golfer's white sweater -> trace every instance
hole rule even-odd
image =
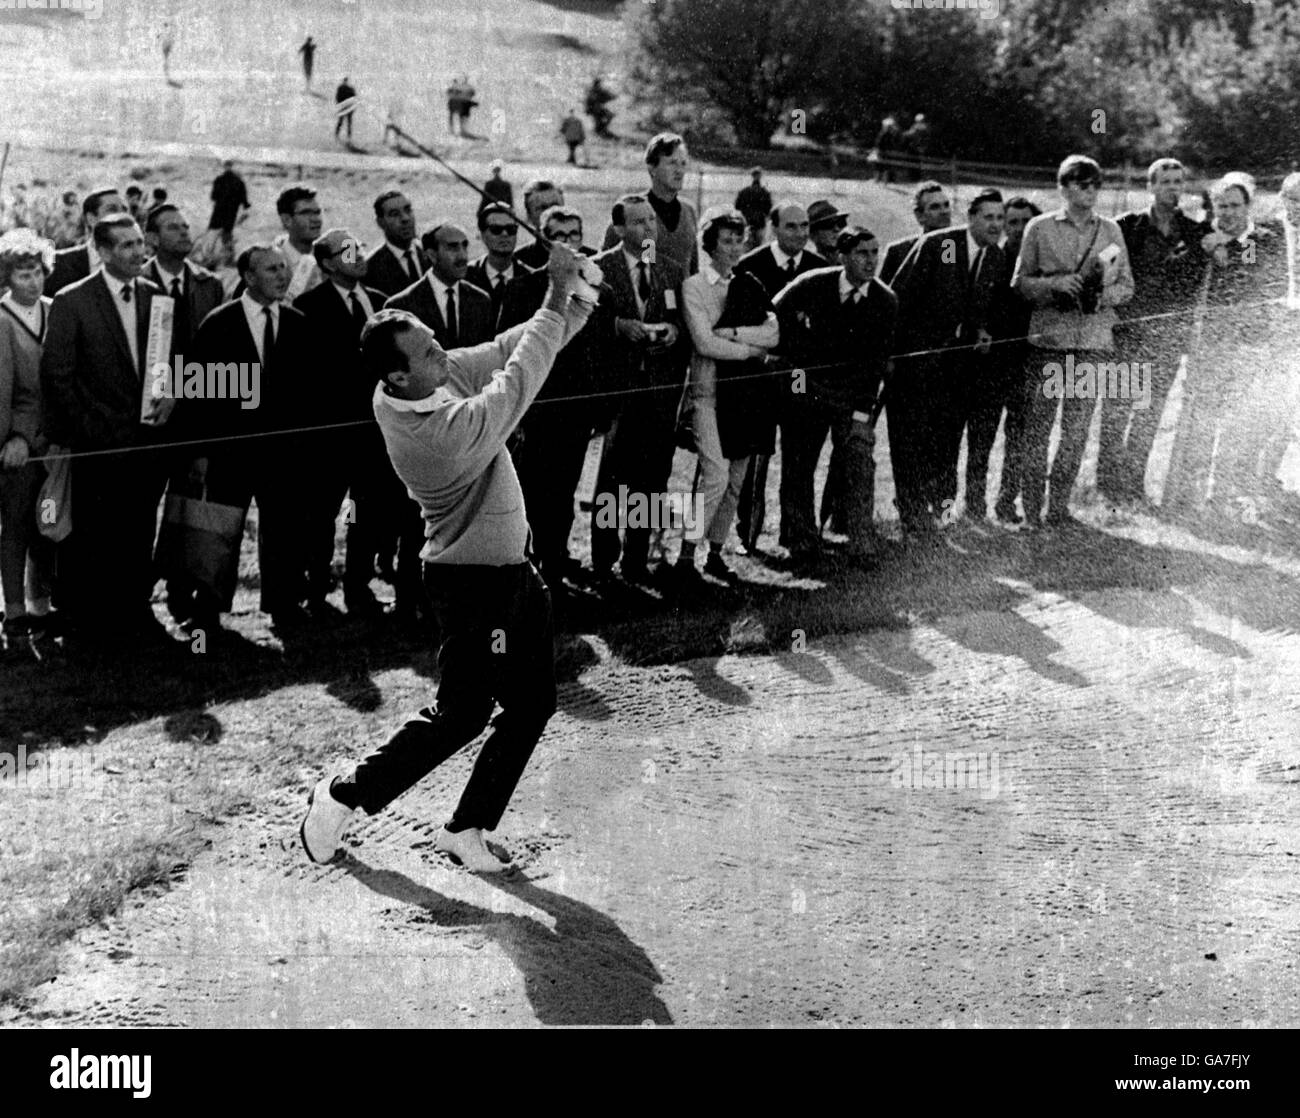
[[[373,408],[395,470],[424,513],[426,541],[420,557],[430,563],[499,566],[523,563],[529,533],[521,487],[505,444],[544,383],[558,351],[585,323],[591,307],[571,298],[565,316],[542,308],[531,319],[478,346],[448,351],[449,380],[423,400],[407,400],[390,395],[380,383],[373,397]]]

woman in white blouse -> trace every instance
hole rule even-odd
[[[734,285],[753,284],[759,301],[767,300],[753,277],[732,275],[734,266],[745,252],[746,219],[736,210],[710,210],[699,223],[702,252],[702,269],[683,282],[684,316],[693,346],[687,389],[691,424],[698,455],[693,497],[694,520],[689,522],[675,570],[685,579],[699,579],[695,564],[696,541],[702,536],[709,546],[704,572],[729,582],[734,576],[721,554],[735,511],[750,454],[727,458],[719,429],[717,363],[766,358],[780,340],[776,315],[769,309],[760,325],[718,326],[731,297],[741,294]],[[740,391],[752,391],[747,384]]]

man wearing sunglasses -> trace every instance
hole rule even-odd
[[[1117,319],[1115,308],[1133,297],[1134,284],[1122,232],[1116,221],[1094,213],[1102,178],[1098,163],[1085,155],[1070,155],[1059,165],[1057,181],[1065,206],[1028,222],[1011,282],[1014,289],[1035,305],[1030,319],[1027,382],[1038,381],[1027,423],[1022,501],[1028,530],[1037,530],[1047,489],[1046,527],[1057,528],[1069,525],[1068,499],[1080,467],[1091,420],[1104,382],[1098,365],[1109,365],[1114,347],[1112,331]],[[1048,447],[1059,399],[1061,410],[1061,433],[1057,453],[1048,472]]]
[[[466,281],[478,287],[491,297],[492,324],[494,333],[500,329],[501,310],[507,286],[521,270],[522,266],[516,267],[514,259],[519,227],[510,207],[495,201],[481,208],[477,217],[478,232],[487,252],[470,262],[466,275]]]

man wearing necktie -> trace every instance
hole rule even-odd
[[[492,308],[492,327],[494,334],[501,329],[501,311],[508,285],[523,268],[515,264],[514,257],[518,236],[518,223],[509,207],[501,203],[492,202],[479,209],[477,220],[479,235],[486,249],[486,253],[469,263],[466,280],[489,294]]]
[[[348,534],[343,593],[349,614],[376,617],[380,607],[370,587],[378,543],[385,523],[384,482],[395,477],[370,407],[371,388],[360,368],[360,333],[368,318],[383,307],[383,295],[360,282],[368,268],[359,242],[346,229],[327,230],[313,246],[314,256],[327,281],[299,297],[293,305],[306,316],[314,350],[311,362],[313,388],[308,400],[303,400],[303,419],[321,429],[304,437],[306,545],[309,611],[327,616],[337,522],[342,505]]]
[[[597,483],[596,510],[617,506],[620,486],[626,486],[629,499],[652,503],[667,488],[675,447],[675,416],[685,381],[689,347],[681,311],[682,268],[675,260],[657,252],[655,212],[645,195],[626,195],[614,204],[612,218],[621,242],[593,258],[606,279],[593,323],[610,390],[620,394],[620,409],[604,448]],[[606,575],[621,552],[620,570],[629,583],[647,582],[651,526],[629,520],[621,544],[618,525],[602,524],[597,516],[592,531],[592,562],[598,574]]]
[[[735,272],[754,276],[763,286],[769,298],[773,299],[801,274],[830,266],[826,259],[806,247],[809,230],[808,212],[798,204],[787,202],[773,206],[770,215],[773,239],[748,253],[736,264]],[[757,453],[751,456],[737,505],[737,527],[743,554],[756,551],[765,519],[765,495],[770,454]],[[780,542],[788,547],[789,541],[784,538]]]
[[[224,301],[224,289],[218,276],[186,259],[193,247],[188,223],[178,207],[170,203],[161,203],[149,210],[144,229],[146,245],[153,255],[145,266],[144,275],[173,299],[173,324],[170,360],[184,362],[190,353],[190,343],[204,317]],[[177,621],[184,621],[190,614],[193,595],[193,580],[178,569],[166,572],[168,607]],[[189,493],[196,456],[191,446],[177,445],[169,465],[169,493]],[[185,403],[180,401],[165,429],[173,442],[184,444],[187,437]]]
[[[849,558],[856,563],[870,566],[879,551],[874,521],[874,408],[893,342],[898,303],[890,291],[874,277],[879,247],[876,237],[862,226],[848,226],[836,240],[842,266],[807,272],[779,293],[774,303],[780,326],[779,354],[800,374],[790,374],[786,384],[781,421],[781,533],[795,565],[813,563],[820,555],[820,538],[814,514],[814,472],[828,433],[838,450],[839,472],[826,483],[838,487],[849,541]]]
[[[210,501],[246,509],[254,499],[258,507],[258,554],[261,606],[281,635],[303,627],[310,619],[301,606],[309,598],[307,549],[309,516],[318,482],[311,439],[300,430],[317,421],[316,402],[326,395],[319,381],[325,374],[312,362],[315,352],[305,315],[282,301],[291,281],[286,257],[269,244],[257,244],[242,251],[236,263],[245,292],[208,315],[193,338],[194,360],[206,366],[235,364],[257,373],[256,407],[241,399],[221,398],[184,401],[204,444],[206,492]],[[219,630],[219,612],[230,609],[230,600],[216,601],[206,594],[196,597],[190,626],[211,635]]]
[[[427,262],[419,246],[415,241],[416,223],[411,202],[401,191],[385,190],[373,202],[376,223],[384,235],[384,241],[367,255],[364,281],[367,286],[381,292],[386,298],[397,294],[417,282],[427,269]]]
[[[968,414],[984,394],[989,394],[989,353],[1002,290],[1006,285],[1006,263],[998,245],[1004,217],[1003,197],[996,189],[980,191],[970,202],[967,225],[937,230],[919,238],[903,261],[890,285],[899,300],[898,352],[898,357],[884,393],[898,506],[905,535],[924,539],[953,517],[957,488],[957,458]],[[969,498],[972,517],[984,519],[983,480]]]
[[[151,383],[144,366],[151,301],[162,292],[141,276],[145,254],[144,237],[130,215],[116,214],[97,222],[93,238],[103,266],[85,279],[61,290],[53,300],[41,363],[42,390],[49,440],[74,452],[104,452],[73,459],[73,532],[66,544],[61,586],[77,632],[90,644],[104,646],[121,641],[163,645],[173,643],[154,616],[150,603],[154,580],[152,559],[157,510],[167,476],[159,429],[170,417],[172,401],[164,401],[149,424],[142,420],[144,402]]]

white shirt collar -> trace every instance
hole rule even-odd
[[[136,290],[136,280],[121,280],[111,276],[105,268],[101,266],[99,272],[114,299],[118,301],[122,300],[122,290],[124,286],[130,286],[134,297]]]
[[[855,288],[849,281],[847,277],[847,273],[841,268],[839,280],[839,298],[841,303],[855,291],[866,298],[866,289],[871,281],[869,280]]]
[[[779,267],[784,271],[788,266],[790,261],[794,262],[797,269],[805,250],[801,250],[792,256],[785,253],[774,240],[771,244],[772,253]]]
[[[168,271],[158,258],[155,257],[153,261],[154,266],[160,277],[164,282],[164,288],[169,289],[174,278],[180,280],[183,286],[188,269],[186,264],[183,260],[179,270],[175,273]]]
[[[979,245],[968,226],[966,230],[966,237],[968,252],[968,270],[974,267],[974,262],[983,246]]]
[[[1252,219],[1248,218],[1247,225],[1243,233],[1232,239],[1238,243],[1245,244],[1247,240],[1255,235],[1256,231],[1256,226]]]
[[[484,259],[484,269],[489,281],[494,283],[498,276],[503,277],[507,282],[512,278],[513,272],[513,260],[503,269],[497,269],[486,256]]]
[[[635,275],[639,264],[643,262],[640,256],[631,252],[624,245],[622,250],[628,264],[629,272]]]
[[[701,260],[700,271],[707,283],[712,286],[721,283],[728,283],[730,278],[721,276],[713,265],[711,260],[705,255]]]
[[[291,268],[295,268],[298,262],[305,254],[296,249],[289,240],[288,232],[284,231],[272,239],[272,245],[284,254]]]
[[[443,402],[444,392],[444,387],[440,386],[430,395],[420,399],[407,399],[393,395],[386,390],[385,385],[381,382],[376,387],[373,399],[377,401],[381,400],[389,407],[396,411],[415,413],[426,413],[434,411]]]
[[[384,243],[391,253],[405,266],[406,260],[406,253],[410,252],[414,253],[416,247],[416,243],[413,239],[405,251],[400,249],[390,241],[386,239]],[[416,264],[418,268],[418,259]]]
[[[445,284],[434,272],[431,268],[426,274],[440,309],[445,306],[448,290],[455,290],[457,303],[459,303],[459,292],[460,280],[452,285]]]
[[[368,315],[374,313],[369,299],[360,281],[351,290],[332,280],[330,282],[347,306],[351,309],[351,298],[354,293]]]

